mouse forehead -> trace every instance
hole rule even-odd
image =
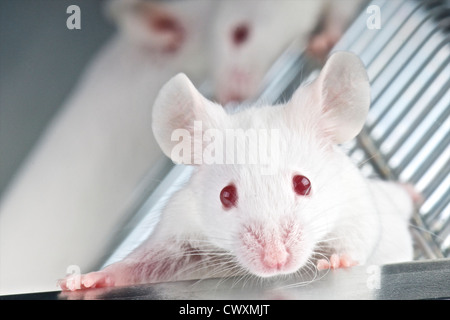
[[[286,105],[262,105],[242,106],[236,107],[236,111],[231,111],[229,115],[231,120],[230,123],[234,129],[281,129],[286,128],[286,120],[283,114]]]
[[[214,139],[208,140],[218,142],[219,150],[223,153],[216,165],[209,166],[205,168],[217,177],[223,177],[222,184],[235,179],[246,179],[256,181],[259,176],[282,175],[295,172],[306,173],[310,172],[318,158],[323,158],[320,146],[320,141],[316,138],[315,129],[311,121],[303,121],[304,117],[293,118],[288,109],[288,105],[269,106],[263,105],[243,108],[234,112],[229,113],[225,121],[218,123],[221,127],[216,130]],[[214,157],[214,153],[208,148],[205,153]]]
[[[216,19],[216,24],[217,32],[222,32],[229,29],[234,27],[238,23],[245,22],[264,21],[265,16],[264,13],[267,12],[268,3],[259,1],[241,1],[237,2],[233,1],[221,1],[218,11],[219,13]]]
[[[256,105],[249,107],[245,107],[237,112],[232,112],[229,116],[229,121],[227,122],[228,130],[237,132],[242,131],[249,133],[256,133],[260,138],[268,137],[273,139],[271,140],[279,139],[279,143],[272,147],[284,153],[301,146],[306,143],[314,145],[316,142],[314,138],[316,135],[316,122],[310,117],[308,112],[304,112],[305,107],[301,106],[298,107],[299,113],[292,112],[292,107],[289,103],[271,106],[267,105]],[[284,145],[287,143],[291,144],[288,146]]]
[[[259,132],[268,132],[279,133],[281,138],[285,141],[296,140],[295,145],[301,144],[307,140],[311,140],[311,136],[315,136],[317,132],[317,123],[313,106],[309,100],[301,101],[295,101],[296,105],[293,107],[292,102],[276,105],[256,105],[249,107],[245,107],[235,112],[230,112],[229,117],[228,126],[233,129],[237,130],[241,129],[246,130],[256,130]]]
[[[224,153],[227,166],[216,169],[226,178],[228,174],[235,178],[257,181],[260,176],[273,176],[276,180],[287,174],[291,176],[293,172],[299,171],[305,173],[309,172],[320,152],[316,147],[318,144],[313,133],[314,129],[301,121],[293,122],[285,112],[286,105],[251,107],[230,115],[225,128],[220,129],[223,140]],[[265,178],[260,182],[271,181]]]

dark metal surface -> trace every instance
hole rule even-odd
[[[301,278],[275,279],[253,279],[236,277],[215,279],[209,279],[151,284],[111,288],[102,288],[69,292],[49,292],[19,295],[2,296],[0,299],[45,299],[74,300],[83,299],[158,300],[162,299],[179,300],[273,300],[310,299],[375,299],[388,300],[411,299],[450,299],[450,259],[435,260],[420,261],[379,266],[360,266],[347,269],[341,269],[321,272],[312,276],[305,276]]]

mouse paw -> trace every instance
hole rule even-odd
[[[325,30],[323,30],[319,33],[312,36],[309,41],[307,48],[307,52],[318,59],[322,61],[326,60],[326,58],[331,50],[341,37],[342,33],[334,29],[329,28]]]
[[[346,254],[334,254],[328,259],[322,259],[318,260],[317,265],[317,270],[331,269],[346,268],[354,266],[358,264],[358,262],[350,258],[350,256]]]
[[[418,191],[416,189],[414,186],[414,185],[407,183],[399,183],[408,194],[415,205],[419,206],[423,204],[424,200],[424,198],[422,194]]]
[[[59,287],[64,291],[74,291],[82,289],[94,288],[105,287],[110,287],[114,286],[114,281],[112,277],[107,273],[102,271],[92,272],[87,274],[81,275],[71,275],[63,279],[58,281]]]

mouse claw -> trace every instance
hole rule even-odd
[[[331,269],[346,268],[354,266],[358,264],[358,262],[352,259],[351,259],[349,255],[345,254],[337,255],[339,254],[334,254],[328,259],[322,259],[318,260],[317,265],[317,269],[320,270]]]
[[[58,284],[62,291],[74,291],[82,289],[94,288],[105,287],[109,287],[114,286],[114,282],[109,274],[101,271],[97,272],[93,272],[83,275],[69,276],[66,278],[58,281]]]

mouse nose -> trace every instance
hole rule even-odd
[[[265,248],[262,258],[262,262],[264,266],[272,270],[279,270],[284,266],[285,266],[288,260],[289,254],[283,244],[278,244],[280,245],[270,245]]]

